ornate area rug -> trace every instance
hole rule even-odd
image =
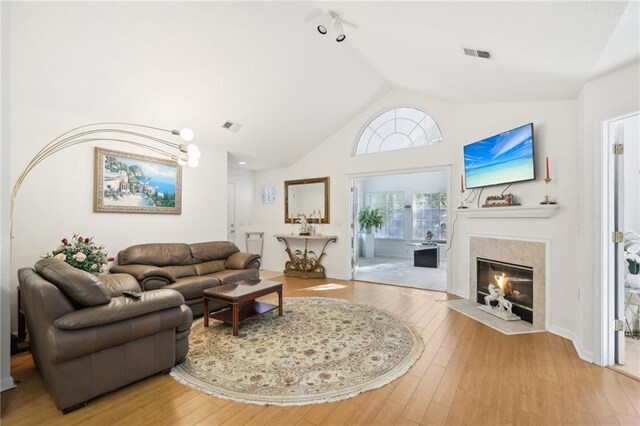
[[[190,349],[186,361],[173,369],[171,375],[178,381],[220,398],[261,405],[304,405],[346,399],[382,386],[405,374],[425,349],[421,337],[399,318],[380,309],[339,299],[316,297],[289,297],[284,300],[284,317],[277,316],[277,310],[240,323],[240,336],[232,337],[230,326],[210,320],[210,327],[205,328],[200,320],[194,323],[190,337]]]

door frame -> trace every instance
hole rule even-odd
[[[353,205],[351,202],[351,188],[354,186],[354,179],[378,176],[406,174],[425,172],[434,172],[443,171],[447,173],[446,183],[448,203],[447,208],[447,231],[452,232],[451,221],[453,209],[451,205],[452,195],[453,190],[452,185],[452,164],[446,164],[444,165],[415,168],[386,170],[375,171],[347,174],[346,202],[348,207],[346,210],[348,228],[350,229],[353,224]],[[449,293],[452,287],[451,281],[452,273],[451,275],[453,261],[449,252],[447,255],[447,267],[446,271],[447,293]],[[351,247],[351,242],[348,238],[347,245],[347,265],[346,276],[353,280],[354,270],[351,266],[351,258],[352,254]],[[451,247],[451,233],[448,240],[448,247]]]
[[[234,237],[232,242],[238,246],[237,236],[236,213],[236,183],[233,181],[228,181],[227,184],[227,239],[229,239],[229,234],[232,233]],[[232,193],[233,191],[233,205],[228,198],[230,189],[233,188]],[[233,218],[229,218],[229,208],[231,205],[233,208]],[[231,232],[231,225],[233,225],[233,232]],[[233,219],[233,223],[231,223],[231,219]]]
[[[601,311],[600,326],[603,331],[601,341],[601,358],[606,366],[616,366],[615,340],[616,332],[613,328],[613,322],[616,316],[616,297],[615,288],[616,280],[615,253],[619,246],[611,242],[612,233],[615,229],[615,205],[617,201],[615,197],[615,162],[616,158],[612,150],[613,141],[611,125],[619,121],[639,115],[640,111],[636,111],[603,120],[601,124],[602,172],[601,178],[602,186],[601,221],[601,284],[600,288],[601,304]],[[624,331],[618,332],[624,335]]]

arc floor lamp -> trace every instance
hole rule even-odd
[[[30,172],[40,163],[52,155],[58,152],[76,145],[92,142],[103,141],[121,142],[143,148],[174,160],[181,166],[197,167],[201,153],[196,145],[174,142],[149,134],[150,131],[157,133],[168,133],[173,136],[177,136],[184,142],[191,142],[194,136],[193,131],[185,128],[180,130],[174,129],[170,130],[156,127],[124,122],[101,122],[80,126],[66,132],[57,137],[44,146],[31,160],[16,180],[11,193],[10,220],[10,236],[13,237],[13,212],[17,195],[22,184]]]

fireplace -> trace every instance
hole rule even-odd
[[[521,317],[522,320],[533,324],[533,309],[534,305],[533,282],[533,268],[525,266],[488,259],[477,257],[477,302],[485,305],[485,296],[489,296],[489,283],[499,288],[505,293],[505,298],[512,303],[512,309],[513,313]],[[492,301],[492,305],[497,304]]]

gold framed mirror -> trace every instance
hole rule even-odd
[[[285,223],[291,223],[303,214],[307,216],[309,223],[319,223],[319,217],[322,223],[330,223],[329,185],[330,186],[329,177],[321,177],[319,178],[314,178],[284,181]]]

